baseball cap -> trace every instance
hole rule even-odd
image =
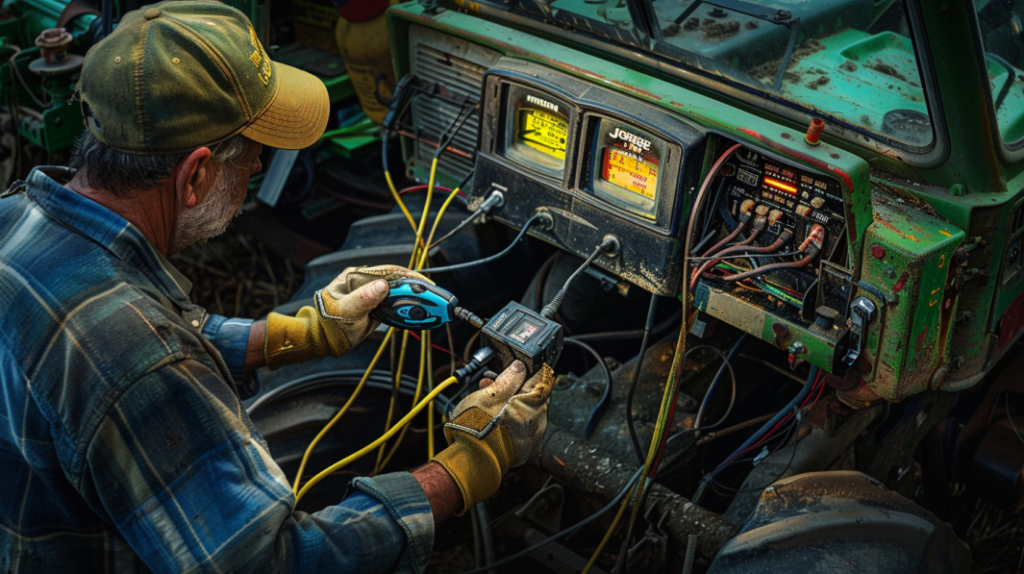
[[[172,0],[147,6],[125,14],[117,28],[87,52],[78,85],[86,126],[98,140],[116,150],[133,154],[167,154],[187,152],[202,146],[211,145],[238,134],[268,146],[285,149],[302,149],[316,142],[324,131],[329,115],[329,100],[325,85],[313,75],[270,60],[247,17],[237,9],[217,2],[198,0]]]

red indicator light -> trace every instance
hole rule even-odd
[[[796,195],[798,191],[796,187],[792,185],[770,177],[764,177],[763,181],[766,185],[789,194]]]

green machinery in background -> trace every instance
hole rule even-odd
[[[29,157],[36,162],[61,161],[83,128],[80,107],[74,99],[75,85],[82,57],[96,39],[103,36],[104,25],[115,27],[122,13],[147,4],[138,0],[87,3],[81,0],[9,0],[3,4],[3,16],[0,20],[0,47],[6,55],[0,64],[0,104],[10,116],[22,144],[28,144],[28,149],[40,150],[42,154],[26,154],[22,147],[8,144],[7,157],[18,157],[19,149],[26,157],[4,177],[11,177],[15,168],[24,172],[32,166]],[[323,79],[333,103],[354,101],[354,92],[343,62],[338,56],[323,49],[297,43],[276,47],[275,59],[307,70]],[[351,117],[340,132],[334,130],[325,140],[324,150],[346,158],[362,152],[371,144],[379,140],[373,127],[358,117]],[[248,16],[265,45],[270,38],[270,1],[226,0],[228,4],[240,9]],[[68,56],[59,62],[44,64],[44,54],[37,41],[44,31],[65,27],[67,34],[60,42],[60,49]],[[109,23],[105,23],[101,15],[103,4],[109,5],[112,13]],[[328,2],[323,8],[333,12]]]

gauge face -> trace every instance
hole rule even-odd
[[[659,195],[659,171],[669,147],[665,141],[630,125],[605,118],[593,122],[596,126],[592,142],[594,163],[592,187],[594,195],[622,209],[651,220],[656,218]]]
[[[654,201],[656,195],[658,176],[658,165],[652,161],[647,160],[614,147],[605,147],[601,177],[606,181],[616,186]]]
[[[534,149],[564,162],[566,151],[568,131],[568,123],[567,119],[540,109],[523,108],[519,110],[520,117],[518,137],[521,142]]]
[[[559,179],[563,177],[569,140],[573,108],[564,102],[547,94],[517,86],[512,86],[509,91],[509,109],[505,150],[506,157],[535,172]]]

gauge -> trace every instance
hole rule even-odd
[[[654,200],[656,194],[658,177],[658,167],[655,162],[646,160],[642,157],[626,152],[614,147],[606,147],[604,151],[603,165],[601,175],[603,179],[614,185],[652,200]]]
[[[564,118],[543,110],[526,108],[522,108],[519,112],[520,116],[518,139],[527,146],[564,162],[566,150],[568,131],[568,121]]]
[[[597,120],[593,138],[595,164],[592,185],[594,195],[617,207],[647,219],[656,220],[659,191],[659,171],[668,148],[665,141],[638,128],[607,118]]]
[[[573,108],[561,100],[540,91],[530,90],[514,85],[509,91],[509,109],[505,153],[506,157],[531,170],[558,179],[563,177],[572,121]]]

